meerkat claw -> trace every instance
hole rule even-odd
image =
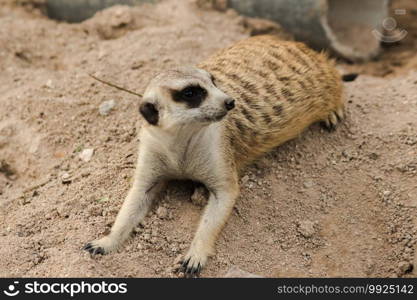
[[[337,110],[339,111],[331,112],[328,117],[329,118],[327,118],[321,122],[322,127],[326,129],[330,132],[335,130],[338,124],[343,118],[343,110],[341,109]]]
[[[190,262],[190,258],[187,258],[189,259],[180,262],[180,266],[177,270],[177,272],[181,272],[184,273],[184,277],[188,278],[199,277],[202,267],[201,263],[198,263],[197,266],[191,264]]]
[[[201,269],[201,266],[199,262],[197,266],[197,267],[188,268],[185,273],[189,276],[192,277],[198,277],[200,273]]]
[[[92,248],[92,247],[91,243],[88,243],[84,245],[81,250],[86,250],[87,251]]]
[[[181,266],[180,265],[180,270],[183,271],[186,269],[188,264],[190,260],[190,258],[186,259],[188,260],[184,260],[180,262]]]
[[[81,249],[87,251],[91,254],[94,255],[101,254],[99,255],[104,255],[106,254],[104,249],[102,247],[94,246],[90,243],[88,243]]]

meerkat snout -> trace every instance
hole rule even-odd
[[[228,111],[232,110],[235,106],[235,100],[230,98],[228,99],[226,99],[225,102],[225,106]]]

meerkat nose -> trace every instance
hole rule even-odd
[[[227,110],[232,110],[235,106],[235,100],[233,99],[228,98],[230,99],[225,100],[225,106]]]

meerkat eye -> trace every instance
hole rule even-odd
[[[182,93],[185,98],[193,98],[191,97],[195,96],[196,93],[195,93],[193,88],[188,88],[184,89]]]
[[[187,99],[195,100],[199,98],[203,98],[206,94],[208,92],[204,89],[198,86],[189,86],[182,90],[181,92],[184,98]]]
[[[206,97],[207,95],[207,90],[199,86],[188,86],[181,90],[173,93],[173,97],[174,101],[179,102],[184,102],[188,105],[187,106],[191,108],[195,108],[199,106]]]

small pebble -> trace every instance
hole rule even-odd
[[[297,230],[303,237],[308,238],[312,237],[314,234],[315,233],[314,224],[313,222],[306,220],[308,221],[303,221],[299,222]]]
[[[385,190],[387,191],[383,191],[383,195],[387,197],[391,194],[391,191]]]
[[[314,182],[310,180],[306,180],[303,184],[304,187],[307,188],[312,188],[310,187],[314,186]]]
[[[158,208],[156,212],[157,216],[161,219],[163,219],[167,218],[168,214],[168,210],[164,207],[162,207],[162,206]]]
[[[64,173],[61,177],[61,179],[62,183],[66,184],[71,183],[72,180],[71,179],[69,173]]]
[[[53,89],[54,87],[53,82],[50,78],[49,81],[48,79],[44,86],[50,89]]]
[[[85,149],[79,154],[79,158],[85,162],[89,162],[91,159],[94,153],[94,149],[90,148],[89,149]]]
[[[99,111],[100,115],[101,115],[105,116],[109,114],[112,109],[113,109],[116,104],[115,100],[109,100],[101,103],[99,107]]]

